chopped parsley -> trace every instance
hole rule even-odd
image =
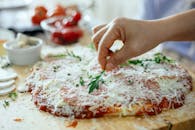
[[[10,101],[4,100],[3,105],[4,108],[8,107],[10,105],[9,102]]]
[[[102,71],[101,73],[94,77],[92,77],[91,81],[88,85],[89,89],[89,93],[93,92],[94,90],[95,89],[99,89],[100,82],[101,84],[103,82],[103,78],[102,77],[105,72],[106,71]]]
[[[81,86],[84,86],[85,82],[83,79],[83,77],[80,77],[80,81],[79,81]]]
[[[19,95],[15,92],[12,92],[8,94],[8,97],[12,99],[14,102],[18,96]]]

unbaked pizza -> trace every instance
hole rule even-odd
[[[184,103],[186,94],[188,94],[192,89],[192,79],[186,70],[173,60],[160,53],[153,54],[149,56],[143,56],[129,60],[114,70],[109,72],[102,71],[98,63],[96,52],[88,48],[82,48],[78,51],[73,51],[67,50],[65,53],[56,55],[48,56],[47,60],[36,64],[33,68],[32,73],[27,77],[25,85],[28,86],[28,91],[31,92],[34,102],[39,109],[50,113],[57,116],[73,117],[78,118],[89,118],[114,115],[124,116],[135,115],[154,115],[160,113],[165,110],[181,107]]]

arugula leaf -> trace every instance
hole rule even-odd
[[[88,85],[89,89],[89,93],[93,92],[95,88],[96,89],[99,89],[100,82],[102,82],[103,81],[102,76],[105,72],[106,71],[102,71],[100,74],[94,77],[92,77],[92,79],[90,83]]]
[[[12,92],[8,94],[8,97],[12,99],[14,102],[18,96],[19,95],[15,92]]]

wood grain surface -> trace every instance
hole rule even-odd
[[[16,101],[12,101],[6,96],[0,97],[0,130],[144,130],[151,129],[174,130],[195,130],[195,89],[194,87],[192,92],[186,97],[185,105],[178,109],[172,110],[167,111],[155,116],[135,117],[105,117],[93,119],[83,119],[77,120],[78,124],[76,128],[66,127],[70,121],[69,119],[62,117],[56,117],[45,112],[39,111],[33,103],[30,93],[19,93],[18,97]],[[30,70],[31,66],[23,67],[13,66],[13,68],[19,75],[17,82],[17,86],[23,85],[25,77],[27,76]],[[2,104],[4,100],[9,100],[10,104],[8,107],[4,108]],[[194,74],[190,74],[193,76],[193,79],[195,78]],[[195,79],[193,82],[195,87]]]

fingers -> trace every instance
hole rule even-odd
[[[111,47],[115,40],[117,40],[119,37],[117,30],[115,27],[116,26],[111,26],[104,34],[101,39],[99,43],[98,56],[98,60],[100,64],[102,69],[105,70],[105,67],[107,63],[107,59],[110,54],[110,52],[109,48]]]
[[[107,31],[107,27],[105,26],[103,27],[93,35],[92,39],[94,43],[96,50],[98,50],[98,45],[102,37],[105,33]]]
[[[129,57],[126,52],[128,51],[125,47],[123,48],[119,51],[110,56],[110,57],[107,61],[105,69],[108,71],[110,71],[117,67],[119,64],[124,63],[128,58],[129,60]]]
[[[105,26],[107,25],[105,24],[101,25],[99,25],[94,27],[92,30],[93,30],[93,34],[94,34],[98,31]]]

